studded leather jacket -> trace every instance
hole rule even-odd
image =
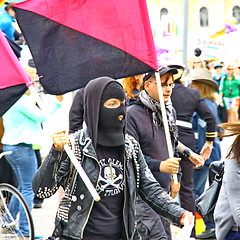
[[[64,195],[60,203],[55,220],[55,228],[52,236],[56,238],[63,236],[78,240],[82,239],[84,230],[93,207],[94,201],[90,193],[83,182],[81,178],[76,171],[65,152],[56,150],[53,147],[37,172],[33,181],[33,189],[35,194],[41,198],[46,198],[52,196],[61,184],[64,189]],[[126,135],[125,140],[125,150],[124,177],[125,181],[124,194],[123,217],[125,232],[127,240],[139,239],[137,232],[135,218],[136,209],[135,208],[136,196],[139,194],[143,200],[147,202],[157,213],[167,218],[178,226],[180,217],[185,211],[171,198],[155,179],[148,168],[138,144],[131,135]],[[83,129],[75,133],[75,142],[79,144],[81,151],[74,153],[94,186],[97,187],[100,174],[100,166],[93,146],[86,129]]]

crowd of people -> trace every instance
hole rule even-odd
[[[65,130],[52,134],[53,145],[43,162],[41,154],[41,146],[45,143],[39,142],[42,131],[42,123],[48,119],[27,91],[3,116],[0,120],[1,151],[13,151],[0,162],[0,170],[4,169],[4,174],[0,174],[0,182],[8,182],[19,188],[31,211],[32,207],[41,208],[43,199],[51,196],[61,189],[59,208],[56,214],[55,227],[50,240],[124,240],[131,239],[160,240],[172,240],[170,223],[181,227],[185,224],[191,224],[197,211],[194,201],[203,193],[207,182],[209,165],[214,161],[226,161],[223,185],[214,215],[215,223],[203,218],[206,228],[204,232],[196,235],[196,228],[192,230],[191,237],[199,239],[214,238],[221,240],[236,240],[240,238],[240,227],[238,187],[239,177],[239,118],[240,80],[239,67],[231,63],[225,66],[224,62],[202,61],[198,50],[196,56],[191,59],[189,66],[174,64],[159,67],[158,71],[154,71],[125,78],[117,81],[108,77],[94,79],[76,93],[69,112],[69,126],[68,133],[75,139],[70,142]],[[15,21],[15,14],[11,3],[6,3],[5,12],[0,14],[0,28],[11,41],[21,45],[24,41],[23,37],[13,25]],[[64,144],[69,144],[101,198],[99,202],[94,202],[93,198],[74,167],[64,149]],[[221,153],[220,141],[224,135],[224,130],[237,136],[225,160]],[[49,115],[61,108],[63,96],[56,96],[56,101],[49,105]],[[32,59],[25,68],[33,82],[37,77],[36,69]],[[16,206],[16,202],[12,201],[9,208],[16,216],[19,211]],[[164,110],[162,109],[158,83],[161,84]],[[21,230],[27,237],[30,231],[23,224]],[[156,82],[159,75],[160,83]],[[166,131],[165,124],[169,127]],[[168,141],[168,129],[170,141]]]
[[[219,88],[216,92],[216,97],[217,97],[216,101],[218,105],[219,116],[222,122],[235,122],[239,120],[239,105],[240,93],[239,95],[240,78],[239,71],[240,67],[238,64],[230,63],[227,64],[223,61],[219,60],[203,61],[199,56],[191,59],[190,63],[188,67],[190,73],[192,69],[201,68],[206,68],[211,72],[213,80],[218,84]]]

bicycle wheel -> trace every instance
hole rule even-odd
[[[34,240],[34,227],[32,217],[29,209],[26,202],[19,191],[13,186],[8,184],[2,183],[0,186],[0,240],[9,239],[19,239],[23,240],[27,239]]]

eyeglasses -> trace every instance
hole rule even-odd
[[[174,83],[170,84],[161,84],[162,88],[167,88],[168,87],[172,89],[176,86],[175,85]],[[156,84],[158,83],[154,82],[148,81],[151,83]]]
[[[235,70],[233,68],[229,68],[226,70]]]

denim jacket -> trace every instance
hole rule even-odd
[[[69,237],[73,239],[82,239],[84,230],[89,218],[94,202],[93,198],[67,156],[65,152],[56,150],[52,148],[36,174],[33,183],[33,189],[39,198],[46,198],[52,196],[61,184],[64,189],[64,195],[58,209],[55,221],[55,228],[53,234],[54,237],[62,236]],[[139,239],[137,232],[135,218],[136,211],[135,206],[137,193],[160,215],[167,218],[175,224],[179,225],[180,216],[185,212],[167,193],[154,178],[145,161],[142,153],[137,142],[130,135],[126,135],[125,140],[125,151],[124,176],[125,181],[124,194],[123,217],[126,239]],[[79,141],[81,152],[81,164],[93,185],[96,188],[98,184],[100,173],[100,166],[94,149],[86,128],[74,133],[75,139]]]

